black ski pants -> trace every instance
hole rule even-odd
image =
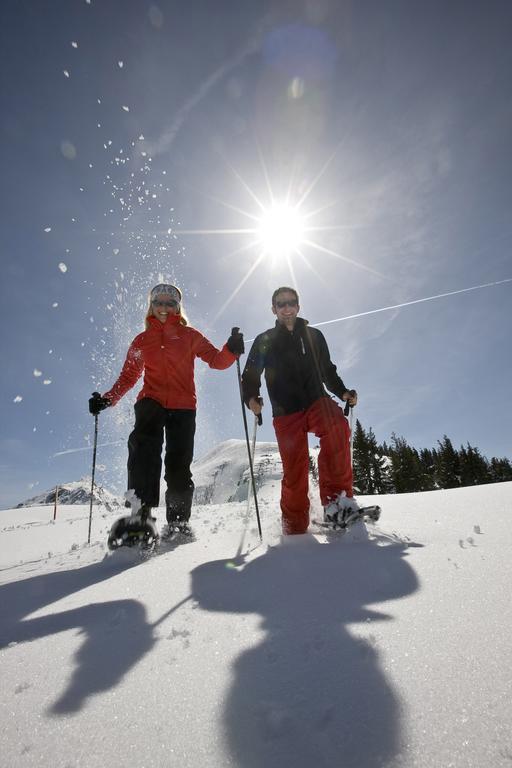
[[[143,398],[135,404],[135,425],[128,441],[128,489],[133,489],[141,502],[151,507],[158,507],[162,461],[162,448],[165,433],[165,480],[167,485],[166,502],[168,520],[189,520],[194,488],[190,467],[193,459],[196,411],[189,409],[167,409],[151,398]]]

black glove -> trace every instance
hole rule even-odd
[[[89,400],[89,411],[92,415],[96,415],[111,405],[111,401],[107,398],[101,396],[99,392],[94,392]]]
[[[346,415],[348,415],[351,407],[354,407],[357,403],[357,394],[356,390],[347,390],[345,394],[347,394],[347,398],[345,402],[344,413]]]
[[[226,344],[230,352],[231,352],[237,356],[239,356],[243,354],[245,350],[244,346],[243,335],[237,327],[233,327],[231,333],[231,335],[227,341]]]

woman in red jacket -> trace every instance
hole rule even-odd
[[[194,487],[190,468],[193,456],[196,415],[196,397],[194,379],[194,363],[197,356],[212,368],[221,370],[229,367],[244,350],[243,334],[233,333],[220,351],[208,339],[189,325],[182,309],[182,294],[178,288],[169,284],[159,284],[151,290],[145,324],[146,330],[135,338],[130,346],[123,368],[115,384],[102,395],[95,393],[89,402],[90,413],[96,414],[105,408],[115,405],[144,373],[143,387],[137,397],[135,408],[135,425],[128,441],[128,489],[133,491],[141,503],[140,515],[144,520],[151,516],[151,508],[158,507],[164,433],[166,445],[165,454],[166,514],[170,529],[188,530]]]

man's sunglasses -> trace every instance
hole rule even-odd
[[[288,299],[290,300],[286,300],[280,301],[276,300],[275,305],[278,309],[282,309],[286,307],[294,307],[298,306],[298,304],[297,299]]]
[[[160,300],[152,300],[152,305],[156,307],[176,308],[179,307],[179,303],[175,300],[164,301]]]

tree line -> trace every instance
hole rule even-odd
[[[488,459],[480,453],[479,449],[467,443],[458,450],[454,448],[450,439],[445,435],[438,442],[438,447],[418,450],[407,443],[406,439],[393,433],[389,446],[386,442],[378,444],[372,429],[365,430],[358,419],[356,421],[353,440],[353,456],[354,486],[357,493],[364,494],[382,494],[427,491],[508,481],[512,481],[512,463],[506,458],[494,458]]]

